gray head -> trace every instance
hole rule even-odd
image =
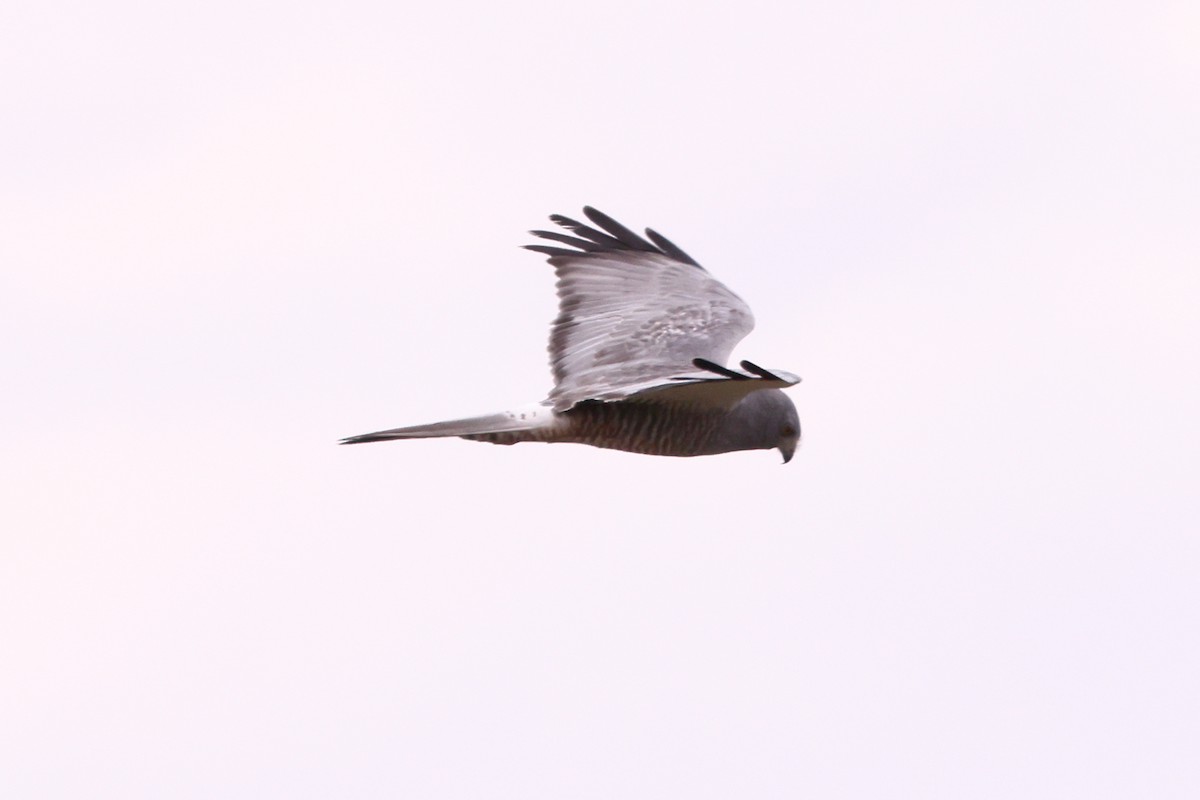
[[[732,410],[725,430],[730,450],[757,449],[780,449],[784,464],[791,460],[800,440],[801,430],[797,412],[792,400],[781,390],[772,389],[752,392]]]

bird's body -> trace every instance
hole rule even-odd
[[[577,443],[652,455],[699,456],[742,450],[778,448],[789,461],[801,436],[795,405],[780,390],[800,381],[795,376],[742,361],[743,372],[722,366],[733,346],[754,326],[749,307],[676,246],[649,229],[647,241],[600,212],[585,207],[585,213],[602,231],[557,215],[550,217],[576,236],[534,230],[535,235],[570,247],[528,244],[527,248],[546,254],[557,272],[560,312],[553,326],[550,349],[556,384],[546,401],[520,410],[354,436],[342,443],[454,436],[493,443],[548,442]]]

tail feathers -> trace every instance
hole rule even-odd
[[[471,437],[488,434],[521,432],[545,427],[554,423],[555,417],[553,410],[546,405],[536,405],[517,410],[482,416],[386,430],[349,437],[341,440],[339,444],[354,444],[393,440],[444,437]]]

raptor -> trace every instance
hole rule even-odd
[[[781,390],[800,382],[797,376],[742,360],[738,369],[725,366],[734,346],[751,331],[755,322],[748,306],[675,244],[649,228],[643,237],[592,207],[583,208],[590,225],[557,214],[549,218],[566,232],[536,230],[530,232],[545,242],[524,246],[547,256],[556,273],[559,313],[553,324],[549,347],[555,386],[544,401],[522,408],[483,416],[380,431],[344,438],[342,444],[436,437],[456,437],[499,444],[526,442],[576,443],[653,455],[689,457],[755,449],[779,449],[786,464],[792,457],[802,434],[795,404]]]

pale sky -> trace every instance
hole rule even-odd
[[[6,444],[0,462],[0,796],[7,798],[915,798],[1193,798],[1200,795],[1200,199],[1200,16],[1194,3],[508,4],[16,3],[0,12],[0,326]],[[336,447],[342,435],[507,409],[541,399],[551,387],[545,344],[555,305],[552,269],[520,246],[551,212],[576,216],[584,203],[669,236],[752,305],[759,325],[734,356],[790,371],[806,440],[786,468],[773,450],[697,459],[654,458],[567,445],[499,447],[453,439]]]

